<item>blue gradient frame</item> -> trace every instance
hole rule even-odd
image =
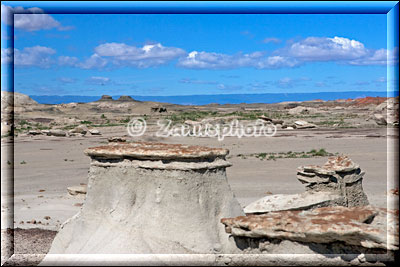
[[[343,1],[333,2],[311,1],[289,1],[285,2],[281,1],[263,2],[248,1],[232,2],[217,1],[211,2],[197,2],[191,1],[183,2],[173,1],[165,2],[157,1],[149,2],[139,1],[135,2],[115,1],[103,1],[99,2],[83,1],[3,1],[2,4],[14,7],[21,6],[25,8],[36,7],[40,8],[49,14],[387,14],[387,49],[392,50],[399,47],[399,1]],[[398,63],[393,66],[387,66],[387,81],[393,80],[397,81],[393,90],[399,92],[399,68]],[[12,62],[1,70],[1,74],[7,74],[7,81],[12,92],[14,91],[14,66]],[[6,30],[6,34],[9,38],[6,42],[6,48],[14,48],[14,32],[13,25],[0,30]],[[13,229],[14,211],[14,202],[13,198],[10,207],[12,213],[5,224]],[[11,182],[7,188],[8,193],[13,196],[13,172],[11,172]],[[14,148],[8,157],[13,160],[13,154]],[[388,90],[388,97],[393,96]]]

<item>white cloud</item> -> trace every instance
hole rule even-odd
[[[263,54],[260,52],[256,52],[249,54],[241,54],[231,55],[209,52],[202,52],[192,51],[186,57],[179,59],[178,66],[195,69],[226,69],[242,67],[247,67],[254,66],[254,62],[261,58]]]
[[[136,67],[143,68],[165,64],[170,61],[181,56],[187,54],[183,49],[172,47],[165,47],[160,44],[161,43],[144,45],[143,47],[138,47],[132,46],[122,43],[106,43],[100,45],[95,48],[95,51],[98,56],[109,58],[112,63],[116,65],[127,66],[132,66]]]
[[[50,65],[54,63],[54,60],[50,57],[57,52],[53,49],[48,47],[38,46],[33,47],[27,47],[22,50],[14,49],[14,65],[17,66],[25,66],[23,67],[34,66],[45,68],[50,67]]]
[[[273,37],[268,37],[270,38],[265,38],[263,41],[263,43],[274,43],[276,44],[281,42],[281,40],[277,38]]]
[[[367,49],[364,44],[358,41],[336,36],[335,38],[319,37],[309,37],[303,40],[291,44],[285,48],[277,50],[273,53],[283,56],[290,57],[300,62],[312,62],[335,61],[342,64],[359,65],[380,65],[393,64],[397,62],[398,54],[398,48],[389,52],[385,49],[374,50],[372,49]]]
[[[398,64],[398,48],[395,49],[390,51],[389,51],[385,49],[381,49],[373,51],[372,50],[368,56],[353,60],[349,62],[348,63],[348,64],[355,65],[385,65],[389,64],[391,65]]]
[[[58,59],[58,64],[62,66],[76,66],[76,65],[79,61],[80,60],[76,57],[64,56],[59,56]]]
[[[328,38],[324,37],[309,37],[305,39],[291,44],[286,48],[277,52],[303,61],[325,61],[350,60],[359,58],[367,55],[368,51],[363,44],[357,41],[341,37]]]
[[[4,5],[1,5],[1,16],[2,20],[5,24],[12,25],[13,23],[12,19],[14,18],[14,28],[29,31],[46,30],[56,28],[59,30],[69,30],[73,28],[70,26],[62,26],[61,23],[56,20],[51,16],[45,13],[42,9],[35,7],[25,9],[22,7],[12,7]]]
[[[222,84],[218,84],[217,88],[221,90],[230,91],[234,91],[239,90],[243,88],[243,86],[239,85],[228,85],[224,84],[220,83]]]
[[[78,80],[71,78],[65,77],[62,77],[58,78],[59,81],[66,84],[74,83]]]
[[[295,60],[285,57],[278,56],[264,57],[264,52],[255,52],[248,54],[239,53],[234,55],[230,55],[217,53],[201,52],[194,51],[190,53],[185,57],[179,60],[178,65],[185,68],[200,69],[228,69],[244,67],[252,67],[262,69],[274,68],[289,67],[293,67],[298,64]]]
[[[179,81],[180,83],[193,84],[209,84],[209,85],[213,84],[217,84],[217,82],[215,81],[210,81],[202,80],[192,79],[184,78]]]
[[[101,85],[105,85],[111,82],[110,78],[107,77],[93,76],[88,79],[87,80],[88,83],[92,84]]]
[[[61,24],[50,16],[51,15],[45,14],[15,14],[14,17],[14,27],[18,29],[22,29],[28,31],[35,31],[39,30],[56,28],[61,26]]]
[[[13,58],[12,50],[13,52],[12,48],[1,48],[1,64],[4,64],[11,63]]]
[[[290,43],[288,46],[274,51],[271,55],[265,56],[264,53],[259,51],[248,54],[239,53],[234,55],[223,54],[219,53],[191,51],[186,57],[179,58],[178,66],[185,68],[198,69],[229,69],[245,67],[251,67],[260,69],[289,68],[295,67],[310,62],[320,62],[333,61],[341,64],[362,65],[384,65],[388,62],[392,64],[398,63],[398,48],[388,53],[386,49],[372,50],[374,49],[368,49],[359,41],[337,36],[332,38],[324,37],[309,37],[299,41]],[[266,38],[264,42],[278,42],[279,39],[273,38]]]
[[[80,63],[75,64],[75,66],[84,69],[93,69],[97,68],[99,69],[105,67],[107,64],[107,60],[106,60],[102,58],[97,54],[93,54],[91,57]]]

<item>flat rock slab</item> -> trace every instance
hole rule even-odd
[[[349,208],[345,207],[327,207],[319,208],[309,211],[285,211],[275,212],[259,215],[253,215],[241,216],[234,218],[225,218],[220,221],[225,225],[226,232],[230,233],[234,236],[256,238],[265,238],[289,240],[301,242],[324,243],[330,243],[338,241],[342,241],[349,245],[354,245],[369,248],[377,248],[393,250],[398,250],[399,246],[398,221],[398,211],[388,211],[370,206]]]
[[[84,185],[80,186],[72,186],[67,188],[68,193],[71,195],[86,194],[87,192],[87,185]]]
[[[318,192],[310,193],[307,192],[299,194],[293,194],[289,195],[283,194],[270,195],[255,201],[250,204],[244,208],[244,212],[247,214],[265,213],[269,212],[291,210],[305,210],[319,207],[334,206],[343,202],[343,197],[339,195],[327,192]]]
[[[150,143],[152,142],[137,142],[135,143],[128,143],[124,144],[118,143],[95,147],[92,147],[85,150],[85,154],[91,157],[116,158],[121,158],[128,157],[140,159],[195,159],[208,158],[225,157],[229,152],[229,150],[220,148],[213,148],[198,146],[193,146],[178,144]]]

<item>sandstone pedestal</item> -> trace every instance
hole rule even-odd
[[[226,168],[231,165],[224,159],[229,151],[225,149],[155,143],[111,143],[110,145],[89,148],[85,152],[91,159],[86,200],[80,212],[63,224],[52,245],[49,254],[59,254],[68,253],[72,254],[151,253],[232,253],[236,251],[235,244],[224,231],[224,227],[220,222],[221,218],[245,215],[227,183]]]
[[[244,210],[246,214],[259,214],[276,211],[295,210],[307,210],[321,207],[338,206],[354,207],[359,206],[365,206],[369,204],[368,199],[363,190],[362,182],[365,172],[361,171],[359,166],[346,156],[338,156],[334,157],[330,157],[326,163],[322,166],[310,165],[302,166],[297,169],[297,178],[306,188],[306,193],[286,195],[282,194],[266,196],[249,204]]]

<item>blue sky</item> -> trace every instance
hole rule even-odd
[[[288,15],[233,15],[225,14],[191,15],[187,14],[167,15],[128,14],[124,15],[86,14],[41,14],[40,10],[24,8],[28,14],[14,15],[14,91],[35,95],[122,95],[180,95],[203,94],[319,92],[346,91],[387,91],[387,84],[393,87],[393,81],[386,82],[387,62],[387,28],[386,15],[348,15]],[[9,22],[3,11],[16,7],[2,6],[2,67],[11,61],[12,50],[6,47],[10,42],[5,35]],[[7,73],[2,73],[2,90],[8,90],[9,86],[4,78]]]

